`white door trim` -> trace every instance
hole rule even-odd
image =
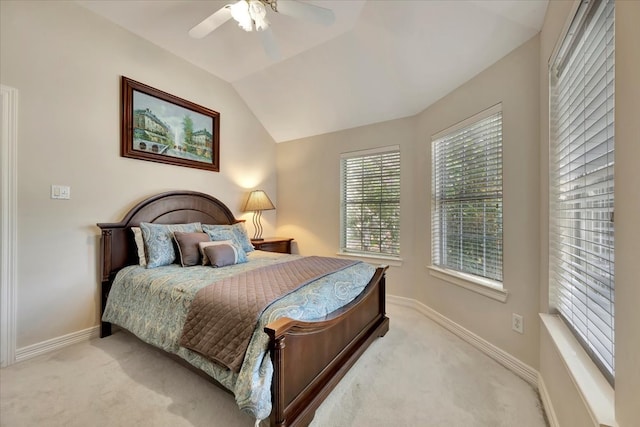
[[[16,361],[16,317],[17,295],[17,177],[18,111],[18,90],[4,85],[0,85],[0,250],[0,366],[4,367],[10,365]]]

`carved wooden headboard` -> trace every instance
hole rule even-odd
[[[229,208],[219,200],[207,194],[191,191],[172,191],[153,196],[139,203],[129,211],[121,222],[115,223],[97,223],[102,232],[101,241],[100,263],[102,287],[101,294],[101,313],[103,312],[111,285],[116,273],[125,266],[137,264],[139,262],[133,234],[129,228],[137,226],[142,222],[165,224],[172,224],[198,222],[205,224],[232,224],[238,222]]]
[[[129,228],[137,226],[142,222],[165,224],[199,222],[209,224],[231,224],[238,222],[228,207],[217,199],[207,194],[190,191],[172,191],[153,196],[139,203],[129,211],[121,222],[115,223],[98,223],[97,226],[102,230],[101,249],[101,277],[103,282],[111,280],[117,271],[126,266],[139,263],[133,235]]]

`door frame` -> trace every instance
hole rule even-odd
[[[17,185],[18,175],[17,148],[18,140],[18,90],[8,86],[0,85],[0,250],[0,367],[5,367],[16,362],[16,331],[17,295]]]

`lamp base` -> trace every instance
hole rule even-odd
[[[254,212],[253,219],[253,223],[255,230],[254,238],[251,240],[260,241],[264,240],[262,237],[262,232],[263,230],[261,224],[261,210],[257,210],[255,211]]]

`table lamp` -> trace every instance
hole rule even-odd
[[[256,190],[251,192],[244,207],[243,212],[254,211],[253,219],[253,223],[255,230],[255,234],[253,240],[264,240],[262,237],[261,214],[263,210],[273,210],[275,207],[267,195],[263,190]]]

